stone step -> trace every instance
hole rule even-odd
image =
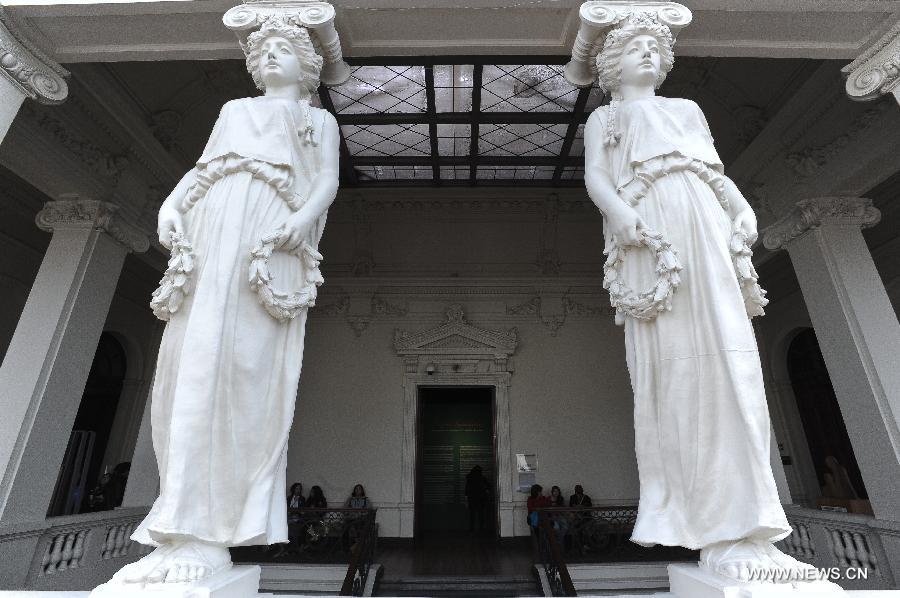
[[[463,596],[469,598],[487,598],[529,596],[541,596],[536,580],[525,576],[509,577],[481,576],[409,576],[411,577],[386,579],[382,580],[376,585],[375,596],[414,596],[427,598],[451,596]]]

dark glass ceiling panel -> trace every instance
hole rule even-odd
[[[541,156],[559,155],[561,150],[568,125],[559,124],[555,125],[533,124],[485,124],[480,127],[479,134],[479,155]]]
[[[564,180],[584,180],[584,168],[581,166],[578,167],[567,167],[563,168],[560,179]]]
[[[433,179],[432,166],[361,166],[356,168],[357,176],[361,182],[398,180],[402,181],[415,180],[430,181]]]
[[[569,156],[584,156],[584,124],[578,125],[570,152]]]
[[[477,180],[493,180],[500,179],[513,181],[518,180],[550,180],[553,176],[555,167],[551,166],[479,166],[477,173]]]
[[[481,111],[516,111],[535,112],[539,111],[560,112],[572,112],[579,90],[563,78],[563,65],[485,65],[484,70],[481,101]]]
[[[465,156],[469,155],[471,144],[471,125],[465,124],[437,124],[438,151],[440,156]]]
[[[393,113],[426,112],[426,94],[424,66],[359,66],[352,69],[350,79],[343,84],[329,88],[335,110],[339,114],[378,113]]]
[[[386,125],[342,125],[341,129],[351,156],[421,156],[430,154],[430,141],[428,125],[424,124],[388,124]]]
[[[473,65],[435,65],[434,70],[436,112],[470,112],[472,109]]]

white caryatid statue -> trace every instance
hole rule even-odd
[[[305,29],[273,16],[246,39],[246,66],[264,96],[229,101],[222,109],[203,154],[161,206],[158,221],[159,242],[173,251],[168,270],[151,303],[156,315],[168,321],[160,348],[152,395],[152,437],[160,474],[160,495],[131,538],[156,550],[116,573],[112,583],[155,584],[200,581],[231,566],[228,547],[278,543],[288,541],[285,495],[286,454],[302,362],[307,309],[314,304],[316,288],[320,283],[318,243],[338,186],[339,136],[337,122],[327,111],[310,106],[311,95],[317,90],[322,62]]]
[[[754,211],[732,181],[726,177],[703,112],[692,100],[656,96],[655,92],[674,65],[672,32],[651,12],[628,12],[609,32],[595,61],[600,84],[612,101],[591,113],[585,129],[585,183],[590,197],[603,213],[607,259],[604,281],[625,331],[627,364],[634,393],[636,450],[640,485],[639,510],[631,541],[647,546],[659,544],[701,550],[701,567],[738,581],[774,570],[787,581],[812,579],[814,569],[782,553],[772,544],[791,534],[778,494],[770,463],[770,426],[759,356],[750,317],[763,314],[764,293],[757,284],[749,247],[758,235]]]

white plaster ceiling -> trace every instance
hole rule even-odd
[[[577,31],[580,0],[417,0],[334,0],[344,53],[349,56],[473,54],[568,54]],[[4,0],[7,12],[17,20],[22,30],[62,62],[232,58],[240,56],[233,35],[220,23],[223,12],[238,3],[233,0],[167,0],[144,2],[113,0],[72,1]],[[682,0],[694,12],[694,23],[680,35],[679,50],[680,55],[831,58],[853,59],[900,17],[900,0]]]

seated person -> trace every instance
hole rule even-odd
[[[306,501],[306,508],[320,509],[324,509],[328,507],[326,498],[320,486],[314,485],[311,489],[310,493]]]
[[[592,502],[590,496],[586,495],[583,490],[583,488],[580,484],[575,486],[574,490],[574,494],[570,496],[569,503],[569,507],[592,507]]]
[[[366,495],[364,487],[360,484],[356,484],[353,489],[351,494],[345,502],[344,508],[363,509],[371,509],[372,507],[370,501]]]
[[[532,530],[536,530],[538,526],[538,518],[537,509],[545,508],[550,506],[550,499],[542,494],[543,487],[538,484],[532,484],[530,491],[530,495],[526,503],[527,509],[527,521],[529,526]]]

